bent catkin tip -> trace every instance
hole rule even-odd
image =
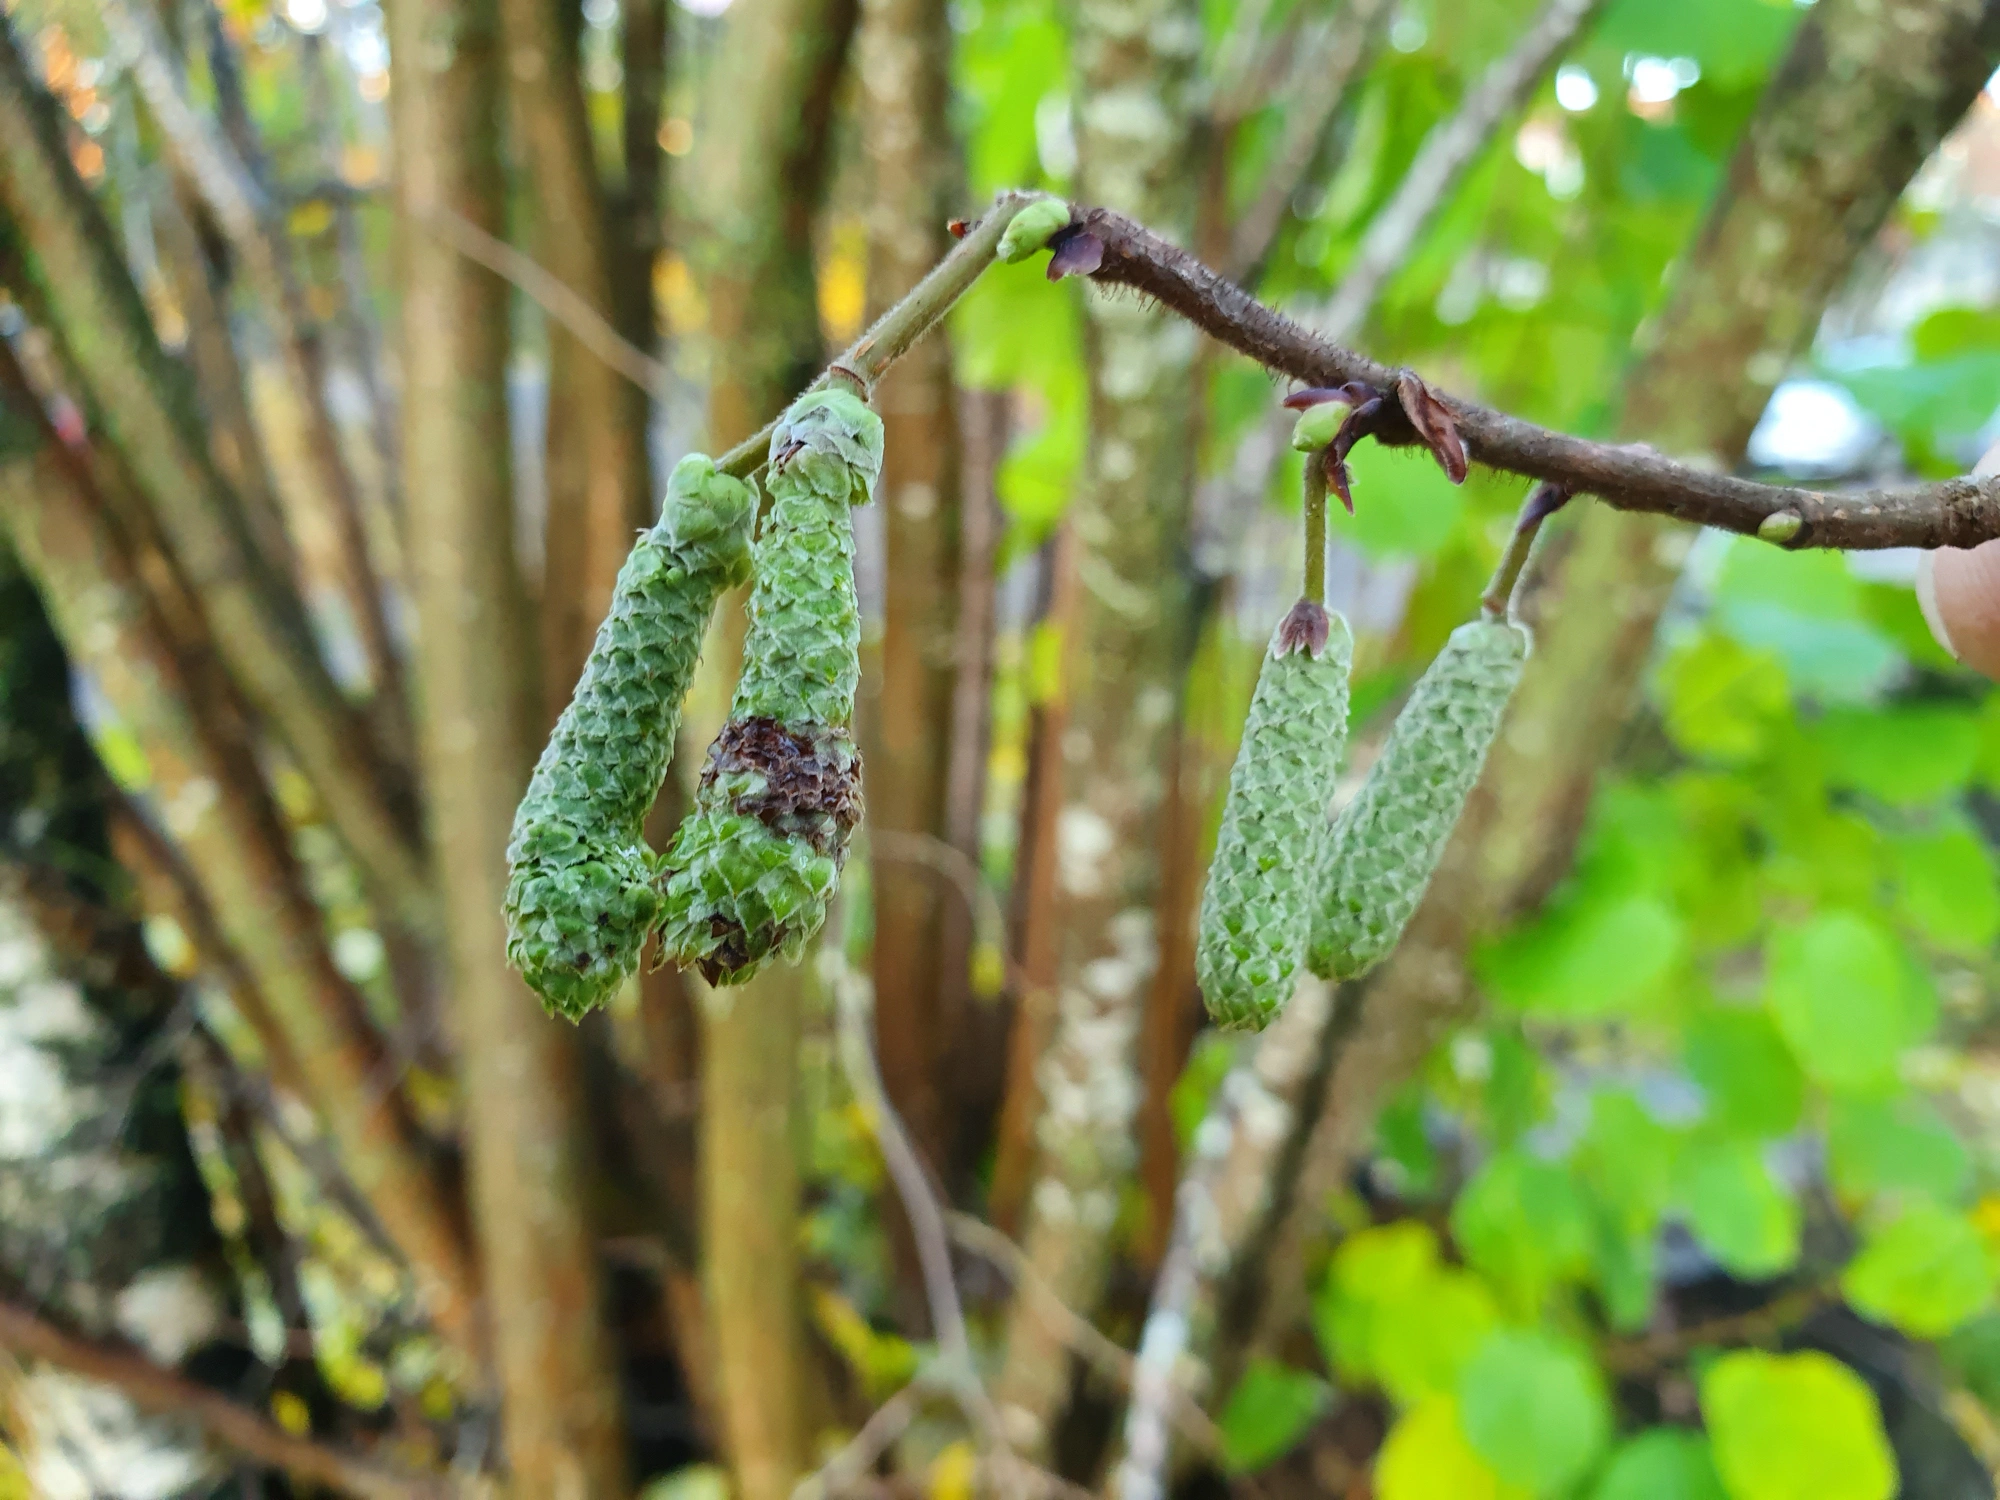
[[[505,902],[509,958],[550,1011],[576,1020],[611,997],[634,971],[662,909],[654,856],[643,840],[642,824],[662,783],[710,612],[718,593],[747,575],[755,498],[747,483],[719,472],[706,456],[690,455],[673,470],[659,522],[641,536],[620,571],[611,604],[575,690],[540,758],[515,818],[508,850],[510,870]]]
[[[771,505],[757,543],[743,665],[728,721],[710,749],[692,809],[663,859],[662,947],[718,987],[746,982],[772,957],[796,959],[824,921],[860,811],[860,758],[848,729],[859,675],[859,608],[854,586],[852,508],[869,500],[882,463],[882,421],[851,391],[828,387],[800,398],[774,428],[766,480]]]

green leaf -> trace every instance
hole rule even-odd
[[[1797,1125],[1803,1105],[1804,1081],[1799,1065],[1767,1013],[1726,1006],[1703,1010],[1688,1026],[1683,1056],[1688,1073],[1704,1092],[1708,1124],[1721,1131],[1755,1137],[1782,1136]]]
[[[1185,1151],[1206,1114],[1217,1090],[1236,1058],[1237,1048],[1234,1039],[1212,1030],[1203,1032],[1197,1039],[1187,1062],[1169,1094],[1169,1110],[1180,1149]]]
[[[1452,1210],[1452,1233],[1467,1263],[1483,1273],[1518,1309],[1532,1312],[1556,1282],[1580,1274],[1589,1264],[1591,1229],[1587,1208],[1574,1182],[1561,1167],[1513,1149],[1493,1156],[1466,1186]]]
[[[1790,717],[1791,703],[1783,666],[1772,652],[1751,649],[1722,634],[1704,633],[1669,656],[1662,673],[1665,728],[1676,745],[1691,756],[1734,762],[1749,761],[1763,754],[1773,730]]]
[[[1920,980],[1909,973],[1898,945],[1875,923],[1847,911],[1822,912],[1802,925],[1775,931],[1767,952],[1767,1005],[1809,1077],[1833,1090],[1879,1091],[1895,1082],[1900,1054],[1928,1031],[1934,1007]]]
[[[2000,1409],[2000,1312],[1988,1312],[1974,1317],[1939,1344],[1939,1353],[1945,1369],[1955,1382],[1963,1385],[1989,1409]]]
[[[1882,709],[1831,709],[1814,728],[1811,738],[1823,754],[1830,782],[1862,791],[1894,806],[1926,805],[1963,790],[1975,771],[1980,745],[1978,722],[1972,711],[1951,705],[1921,704]]]
[[[1528,1014],[1579,1019],[1632,1010],[1652,997],[1684,953],[1684,925],[1672,907],[1652,894],[1592,894],[1558,904],[1540,920],[1481,950],[1477,965],[1480,978],[1499,1000]]]
[[[1371,557],[1428,556],[1437,551],[1451,534],[1466,506],[1465,489],[1452,484],[1427,452],[1392,449],[1368,441],[1355,448],[1348,459],[1356,510],[1351,518],[1338,506],[1331,507],[1330,532],[1351,540]],[[1295,482],[1298,472],[1288,464],[1286,474]]]
[[[2000,885],[1984,843],[1970,830],[1961,826],[1895,838],[1891,846],[1897,876],[1899,914],[1933,944],[1946,951],[1975,958],[1990,949],[2000,932]]]
[[[1773,1178],[1759,1149],[1750,1143],[1724,1139],[1691,1145],[1684,1159],[1680,1196],[1696,1238],[1732,1273],[1751,1279],[1769,1278],[1793,1266],[1798,1256],[1801,1219],[1798,1205]]]
[[[1987,309],[1963,306],[1940,308],[1922,318],[1909,332],[1911,352],[1919,362],[1933,362],[1965,353],[2000,349],[2000,313]]]
[[[1992,1256],[1980,1232],[1966,1217],[1927,1203],[1913,1204],[1891,1222],[1866,1234],[1860,1253],[1847,1266],[1841,1278],[1842,1292],[1853,1309],[1876,1321],[1888,1323],[1917,1338],[1934,1339],[1950,1333],[1991,1303],[1996,1273]]]
[[[1719,1473],[1732,1500],[1888,1500],[1897,1489],[1897,1469],[1874,1394],[1852,1370],[1817,1350],[1783,1356],[1740,1350],[1719,1357],[1701,1380],[1700,1400]]]
[[[1799,13],[1794,7],[1749,0],[1682,0],[1670,6],[1642,0],[1616,0],[1599,25],[1599,41],[1621,51],[1696,58],[1705,79],[1737,89],[1754,85],[1770,67],[1797,23]]]
[[[1529,1492],[1500,1478],[1468,1442],[1461,1424],[1457,1400],[1447,1396],[1434,1396],[1407,1410],[1393,1425],[1377,1456],[1373,1483],[1376,1500],[1525,1500]]]
[[[1614,1454],[1592,1494],[1592,1500],[1728,1500],[1716,1471],[1708,1437],[1700,1433],[1672,1427],[1656,1427],[1628,1441]]]
[[[1504,1330],[1492,1334],[1463,1370],[1459,1386],[1460,1418],[1471,1447],[1504,1479],[1544,1496],[1561,1492],[1587,1472],[1611,1434],[1609,1404],[1595,1365],[1579,1351],[1540,1332]]]
[[[1948,1205],[1959,1198],[1968,1184],[1972,1165],[1967,1148],[1932,1105],[1917,1097],[1901,1097],[1885,1100],[1837,1097],[1830,1102],[1827,1123],[1827,1148],[1831,1178],[1840,1192],[1857,1198],[1882,1194],[1921,1194]]]
[[[1312,1375],[1260,1358],[1251,1362],[1236,1386],[1219,1420],[1225,1464],[1234,1473],[1255,1472],[1280,1458],[1295,1445],[1326,1406],[1330,1394],[1324,1382]]]
[[[1376,1381],[1401,1405],[1453,1388],[1461,1368],[1498,1318],[1492,1295],[1475,1275],[1439,1262],[1434,1233],[1420,1221],[1404,1220],[1349,1235],[1336,1250],[1326,1283],[1314,1302],[1313,1325],[1328,1363],[1349,1381]]]

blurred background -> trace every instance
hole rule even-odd
[[[7,0],[0,40],[0,1497],[317,1496],[807,1500],[838,1495],[1397,1500],[1973,1500],[2000,1477],[2000,697],[1932,644],[1904,554],[1796,553],[1578,501],[1552,526],[1528,579],[1537,653],[1484,781],[1399,955],[1339,991],[1311,980],[1261,1037],[1206,1032],[1192,971],[1192,917],[1257,664],[1303,566],[1284,383],[1130,294],[1000,265],[878,387],[888,461],[859,530],[867,816],[817,953],[721,997],[666,968],[580,1027],[547,1019],[503,958],[504,843],[515,802],[673,460],[744,440],[921,276],[997,189],[1035,187],[1128,213],[1330,338],[1535,422],[1785,483],[1854,487],[1965,473],[2000,437],[2000,4],[1923,0],[389,0]],[[1362,445],[1329,556],[1329,595],[1356,630],[1350,796],[1412,682],[1476,602],[1527,486],[1483,469],[1454,489],[1426,456]],[[740,596],[719,609],[650,837],[663,848],[727,706],[743,632]]]

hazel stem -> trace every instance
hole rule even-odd
[[[1012,189],[997,195],[992,207],[911,291],[888,310],[812,382],[810,389],[822,388],[835,373],[859,385],[864,399],[881,374],[940,321],[995,259],[999,242],[1012,218],[1026,205],[1046,195]],[[776,419],[725,453],[717,463],[718,470],[746,479],[764,464]]]
[[[1304,472],[1303,501],[1305,556],[1303,597],[1317,605],[1324,606],[1327,532],[1327,501],[1328,487],[1323,454],[1315,453],[1307,456]]]
[[[1570,492],[1552,483],[1542,482],[1531,491],[1520,512],[1512,535],[1481,601],[1484,615],[1490,620],[1505,620],[1511,615],[1519,582],[1543,522],[1570,500]]]

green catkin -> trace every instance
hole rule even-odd
[[[611,996],[636,967],[660,908],[654,856],[643,841],[642,825],[663,781],[706,624],[718,594],[748,577],[755,492],[702,455],[689,455],[673,470],[659,522],[641,536],[620,571],[610,606],[573,695],[541,756],[514,821],[508,852],[510,879],[506,896],[509,958],[552,1011],[577,1019]]]
[[[1505,620],[1482,618],[1458,627],[1414,689],[1380,755],[1353,801],[1334,820],[1321,869],[1309,956],[1310,967],[1323,978],[1346,979],[1365,973],[1392,951],[1425,892],[1493,743],[1530,651],[1528,630]]]
[[[757,546],[742,670],[727,723],[711,748],[694,806],[662,863],[666,874],[662,936],[666,951],[716,984],[743,983],[774,955],[795,960],[823,922],[860,809],[860,760],[848,729],[858,680],[859,613],[854,581],[851,508],[869,500],[882,462],[881,420],[854,395],[837,387],[806,394],[784,415],[773,434],[766,483],[771,502]]]
[[[1277,628],[1261,669],[1228,788],[1218,840],[1198,915],[1196,974],[1210,1017],[1223,1028],[1262,1029],[1288,1002],[1300,976],[1312,923],[1314,880],[1328,834],[1326,814],[1345,744],[1352,638],[1345,619],[1303,599]]]

